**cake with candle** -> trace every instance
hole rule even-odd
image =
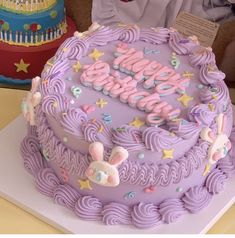
[[[24,79],[31,79],[40,74],[47,60],[53,56],[58,48],[64,40],[72,35],[76,28],[74,24],[70,19],[66,17],[64,6],[64,1],[52,0],[0,0],[0,63],[1,67],[0,72],[1,78],[4,82],[15,83],[24,83]]]
[[[186,214],[198,213],[208,206],[215,195],[222,192],[227,182],[233,174],[235,162],[235,130],[233,126],[232,106],[227,88],[224,82],[225,75],[217,68],[214,55],[210,48],[201,47],[195,36],[185,38],[174,29],[158,28],[140,28],[135,25],[121,25],[110,27],[94,24],[84,33],[77,32],[62,44],[53,58],[45,66],[41,76],[33,79],[32,89],[22,103],[23,114],[28,124],[28,135],[22,140],[21,151],[25,167],[35,178],[36,188],[43,194],[50,197],[55,202],[68,208],[77,215],[78,219],[93,220],[109,225],[119,224],[132,225],[138,228],[153,228],[159,225],[172,223],[184,218]]]

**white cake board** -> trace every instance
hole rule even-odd
[[[26,124],[23,118],[20,116],[7,126],[7,127],[0,131],[0,150],[1,154],[0,159],[0,196],[12,202],[25,210],[58,229],[66,233],[89,234],[105,233],[112,234],[119,233],[126,234],[130,233],[135,234],[145,233],[178,234],[188,233],[193,234],[206,233],[227,210],[232,206],[235,201],[235,178],[231,179],[226,186],[225,192],[222,193],[213,197],[212,201],[208,207],[198,214],[190,215],[185,215],[181,221],[170,225],[162,225],[154,229],[146,230],[141,230],[131,226],[106,226],[100,222],[93,222],[81,220],[70,210],[54,203],[52,199],[41,194],[34,188],[34,178],[24,169],[22,160],[19,149],[20,147],[20,143],[26,134]]]

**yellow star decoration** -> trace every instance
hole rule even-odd
[[[88,180],[78,180],[79,184],[80,184],[80,188],[81,190],[86,189],[92,190],[92,188],[90,184],[90,181]]]
[[[182,75],[183,77],[191,79],[192,77],[193,79],[194,74],[188,71],[185,71]]]
[[[209,164],[207,164],[204,171],[203,176],[206,176],[210,171],[211,165]]]
[[[103,107],[105,106],[109,103],[107,101],[102,98],[100,98],[97,102],[96,100],[96,105],[101,108],[105,108]]]
[[[20,63],[15,63],[13,64],[17,67],[16,72],[19,72],[23,71],[24,73],[28,73],[28,67],[31,65],[29,63],[25,63],[23,59],[22,60],[21,58]]]
[[[82,67],[79,61],[77,61],[77,63],[73,65],[73,68],[76,73],[79,72]]]
[[[185,107],[188,107],[189,102],[194,99],[193,98],[193,97],[190,96],[186,94],[183,94],[181,97],[177,98],[177,101],[181,102]]]
[[[214,105],[212,104],[208,104],[208,109],[209,107],[210,111],[213,111],[211,112],[215,111]]]
[[[99,60],[100,57],[104,55],[104,53],[100,51],[95,48],[92,53],[89,54],[89,58],[90,57],[96,61]]]
[[[138,118],[140,117],[135,117],[133,121],[128,124],[137,128],[141,128],[140,127],[145,125],[145,122],[140,119]]]
[[[173,157],[174,149],[170,149],[170,150],[163,149],[162,153],[163,151],[163,157],[161,158],[166,159],[173,159]]]

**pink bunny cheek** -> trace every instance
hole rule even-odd
[[[109,183],[114,185],[118,183],[118,179],[114,176],[113,175],[109,175],[108,177],[108,181],[107,179],[108,183]]]
[[[86,175],[89,177],[94,175],[94,170],[92,168],[88,168],[86,171]]]
[[[212,158],[214,161],[218,161],[221,157],[221,153],[219,152],[215,152],[212,157]]]
[[[226,145],[227,150],[230,150],[232,146],[231,142],[229,140]]]

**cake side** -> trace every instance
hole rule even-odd
[[[30,130],[37,138],[32,144],[39,144],[40,156],[44,157],[44,162],[39,162],[36,169],[49,166],[52,170],[45,170],[49,177],[55,173],[58,177],[52,177],[53,185],[50,189],[44,180],[44,172],[33,171],[41,182],[37,182],[39,190],[51,196],[51,190],[60,183],[72,186],[70,193],[74,202],[79,199],[75,206],[75,213],[86,219],[102,219],[108,224],[112,220],[117,206],[122,207],[125,217],[120,218],[120,223],[133,223],[138,227],[145,228],[157,225],[161,221],[168,223],[178,219],[185,211],[196,212],[208,205],[212,195],[221,191],[226,180],[234,168],[232,159],[227,153],[231,146],[229,138],[232,128],[232,109],[226,86],[223,81],[224,75],[216,67],[213,52],[197,45],[194,38],[185,39],[173,30],[161,29],[140,29],[135,26],[121,26],[116,28],[96,27],[85,33],[77,33],[63,44],[42,74],[42,79],[35,79],[30,96],[32,99],[29,110],[30,97],[24,104],[24,112],[29,122],[37,132]],[[151,73],[144,68],[141,78],[136,76],[140,71],[140,67],[135,71],[134,63],[160,66],[156,59],[164,69],[160,76],[165,78],[159,80],[159,69],[154,70],[158,73],[158,78],[151,80]],[[29,136],[22,144],[22,155],[26,158]],[[84,213],[84,204],[95,204],[90,213]],[[125,57],[129,63],[133,54],[132,64],[117,63]],[[135,81],[130,81],[134,78],[141,81],[138,88],[133,88]],[[119,85],[126,81],[130,87],[126,90]],[[167,112],[159,109],[159,104],[167,106]],[[99,71],[99,80],[94,76],[95,69]],[[143,103],[150,98],[155,99],[149,104]],[[154,114],[154,120],[146,120]],[[33,107],[37,107],[35,116]],[[108,66],[115,67],[112,71]],[[188,79],[194,74],[193,80]],[[142,105],[156,105],[146,107]],[[157,58],[158,51],[161,57]],[[169,210],[177,212],[172,214]],[[108,77],[110,81],[104,81]],[[140,88],[144,84],[144,90]]]
[[[23,14],[32,14],[36,12],[39,12],[44,11],[48,9],[53,6],[56,2],[56,0],[35,0],[37,1],[29,0],[0,0],[0,8],[14,13]]]
[[[32,13],[31,15],[19,14],[13,13],[0,8],[0,41],[13,45],[28,46],[37,46],[51,42],[59,38],[66,33],[67,29],[66,17],[65,16],[64,1],[59,1],[47,9],[46,9],[41,12]]]

